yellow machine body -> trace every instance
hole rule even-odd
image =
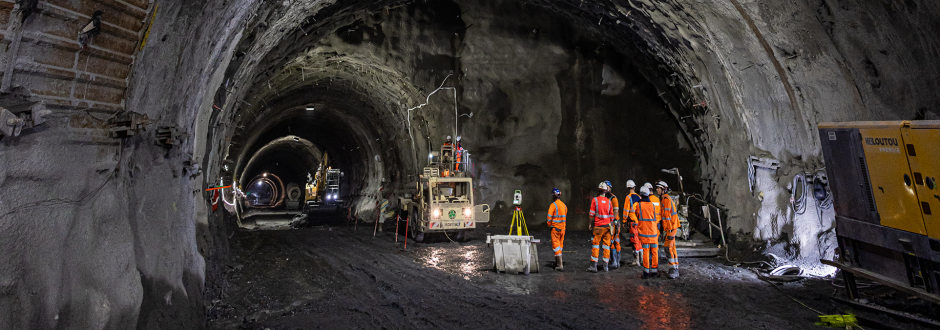
[[[835,214],[835,226],[840,249],[840,260],[828,262],[843,269],[850,297],[857,297],[852,271],[898,287],[909,287],[908,291],[920,295],[940,304],[940,213],[940,188],[937,181],[940,176],[940,121],[895,121],[891,122],[863,122],[823,123],[819,125],[821,144],[826,163],[826,170]]]
[[[898,121],[896,122],[863,122],[823,123],[819,125],[821,131],[828,129],[857,129],[860,135],[862,146],[873,198],[880,221],[880,225],[887,227],[940,239],[940,214],[933,213],[940,210],[940,191],[940,187],[936,187],[936,178],[940,178],[940,121]]]

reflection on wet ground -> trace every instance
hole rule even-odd
[[[718,259],[681,259],[682,277],[676,280],[661,278],[640,280],[640,268],[633,266],[595,274],[585,272],[589,258],[587,233],[569,232],[566,244],[566,272],[556,272],[543,261],[541,272],[528,275],[508,275],[492,272],[492,249],[478,238],[464,243],[445,242],[422,244],[409,243],[408,251],[403,251],[403,239],[394,244],[394,233],[357,232],[350,228],[332,228],[321,227],[289,231],[259,232],[240,232],[232,238],[233,261],[228,270],[229,293],[210,310],[210,328],[279,329],[312,328],[456,328],[460,327],[505,328],[703,329],[726,328],[796,329],[815,328],[816,314],[791,301],[748,271],[723,265]],[[827,281],[806,281],[783,286],[785,290],[817,309],[840,313],[846,310],[826,299],[833,292]],[[540,260],[553,260],[546,242],[539,246]]]

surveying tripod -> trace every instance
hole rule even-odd
[[[523,236],[523,230],[525,234],[524,236],[530,236],[527,229],[526,222],[524,218],[524,214],[520,206],[515,206],[511,225],[509,235],[513,235],[513,230],[515,227],[517,236]]]

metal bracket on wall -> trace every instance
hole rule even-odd
[[[0,136],[19,136],[23,129],[29,129],[40,125],[46,122],[45,117],[52,113],[51,111],[45,108],[45,102],[40,102],[30,106],[30,111],[21,113],[17,115],[4,108],[0,107]]]
[[[157,142],[158,144],[168,148],[181,145],[186,141],[186,135],[179,130],[176,126],[161,126],[157,128],[156,134]]]
[[[773,170],[777,170],[780,166],[779,161],[771,158],[765,158],[759,157],[751,156],[747,159],[748,167],[748,172],[749,188],[752,193],[755,188],[757,183],[756,172],[758,167]]]
[[[150,124],[150,118],[145,114],[141,114],[133,112],[125,112],[115,116],[113,119],[108,120],[109,128],[111,136],[115,138],[125,138],[133,136],[140,133],[140,131],[145,130],[146,126]]]

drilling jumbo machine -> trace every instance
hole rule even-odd
[[[940,176],[940,121],[896,121],[892,122],[852,122],[819,124],[819,132],[825,158],[828,183],[833,195],[839,249],[836,260],[820,260],[825,264],[841,269],[850,299],[859,298],[855,277],[863,277],[915,295],[935,304],[940,304],[940,206],[940,188],[937,181]]]
[[[451,137],[447,136],[447,141],[439,151],[432,151],[429,155],[429,165],[425,167],[417,182],[412,185],[413,190],[400,199],[400,212],[408,233],[416,242],[422,242],[427,234],[440,234],[452,240],[459,241],[467,239],[467,233],[475,229],[477,224],[489,222],[490,206],[486,204],[474,205],[473,180],[469,175],[469,153],[460,147],[460,137],[455,144],[451,143]]]
[[[308,175],[308,182],[305,188],[305,196],[304,213],[308,214],[316,210],[323,209],[329,209],[333,210],[341,206],[343,202],[339,195],[340,177],[344,174],[339,170],[328,166],[328,155],[326,153],[314,176]]]

